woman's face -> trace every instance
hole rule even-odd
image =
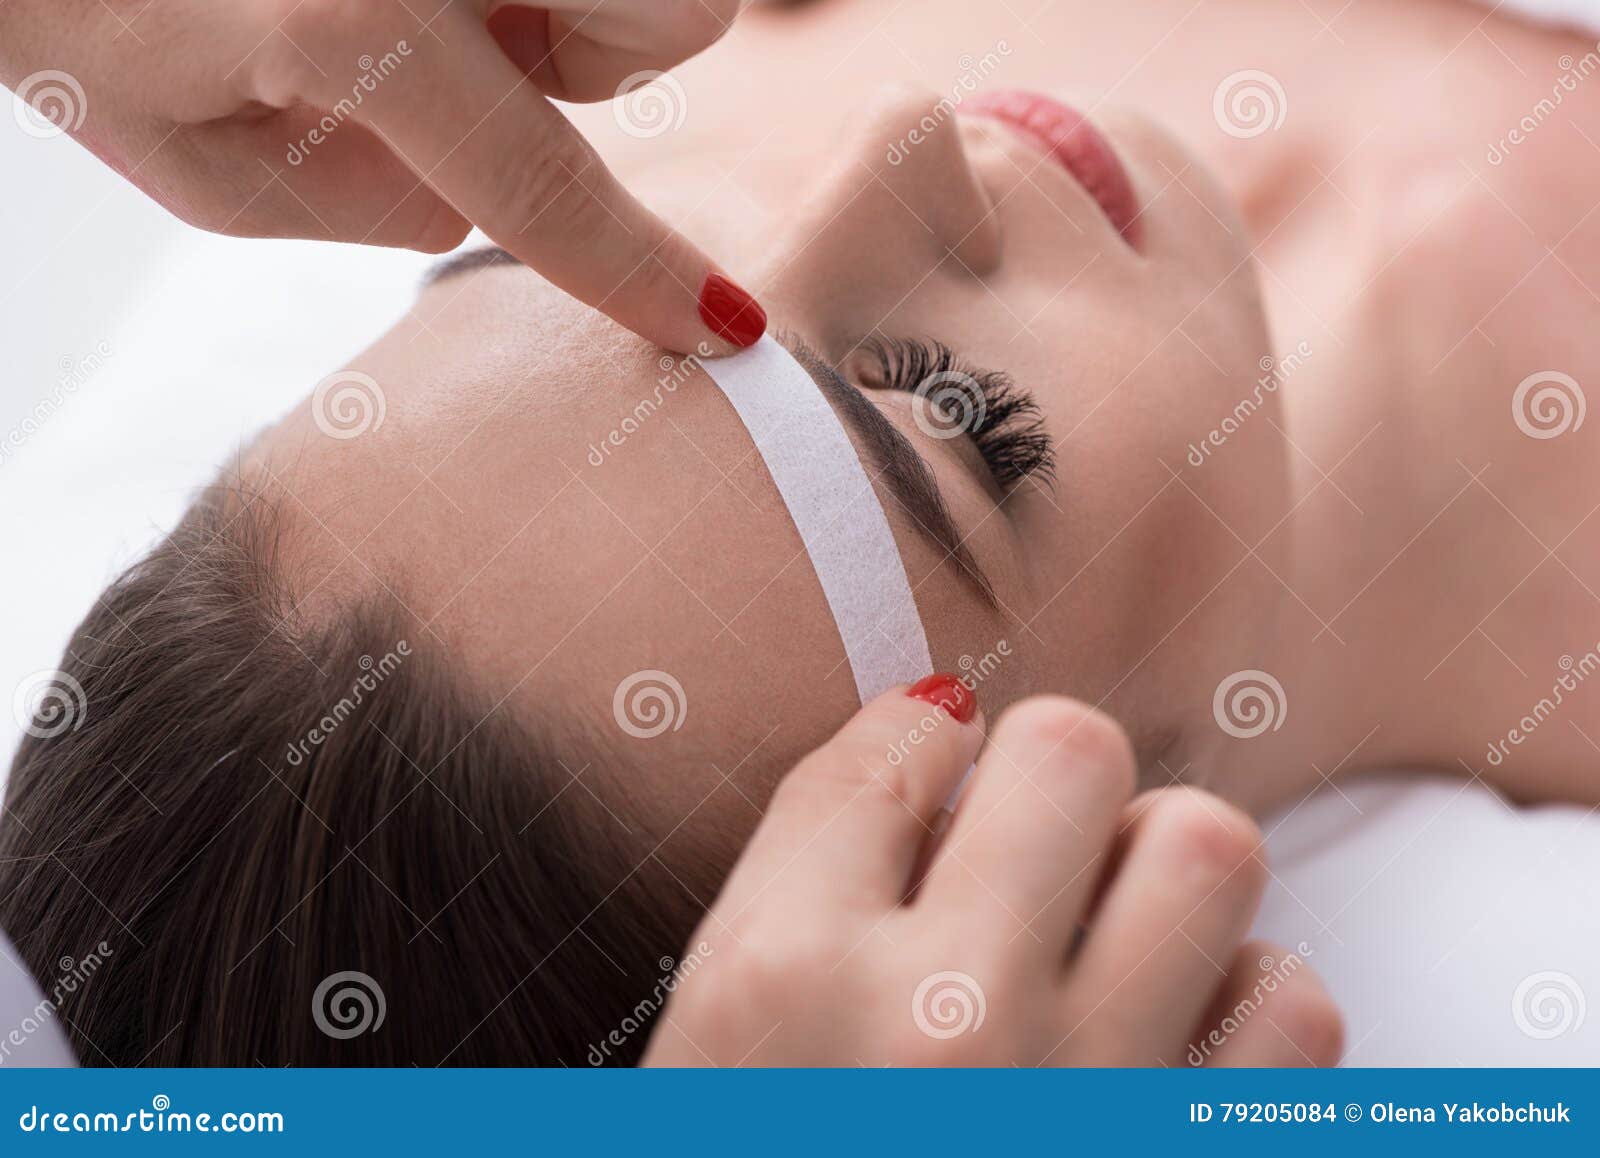
[[[778,336],[810,346],[903,434],[931,471],[951,525],[943,528],[931,504],[900,493],[864,454],[906,565],[937,669],[971,672],[988,713],[1020,695],[1051,690],[1103,705],[1126,724],[1157,783],[1179,773],[1211,743],[1210,694],[1224,674],[1251,666],[1280,600],[1265,557],[1286,503],[1273,400],[1195,465],[1191,452],[1256,388],[1269,347],[1245,237],[1219,187],[1160,131],[1112,110],[1094,115],[1132,181],[1138,221],[1120,233],[1098,200],[1031,136],[990,115],[941,116],[927,94],[882,97],[779,203],[757,204],[730,181],[695,182],[681,157],[663,189],[641,187],[760,296]],[[298,531],[290,543],[310,614],[335,614],[358,593],[392,592],[420,622],[414,634],[444,644],[487,704],[581,726],[568,774],[618,808],[619,823],[665,832],[692,814],[734,831],[750,826],[776,777],[852,712],[856,691],[819,585],[777,493],[737,416],[703,370],[649,347],[512,264],[450,272],[423,291],[413,311],[348,368],[368,376],[383,397],[383,421],[345,438],[327,398],[300,408],[267,440],[265,455]],[[970,436],[938,437],[915,397],[886,383],[868,340],[935,340],[976,372],[1000,371],[1035,401],[1055,458],[1054,485],[1040,471],[1005,485]],[[667,726],[629,715],[629,682],[666,688]]]

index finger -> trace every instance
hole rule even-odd
[[[623,82],[638,74],[670,69],[708,47],[725,34],[740,11],[740,0],[549,0],[536,9],[514,0],[491,0],[488,23],[498,43],[547,95],[569,101],[597,101],[615,96]]]
[[[925,680],[912,688],[894,688],[866,704],[834,737],[800,762],[778,787],[755,834],[736,865],[714,909],[727,922],[758,901],[781,906],[815,904],[819,899],[884,911],[899,903],[908,889],[911,872],[942,808],[975,758],[983,738],[981,716],[956,709],[969,720],[964,723],[944,708],[907,694],[931,682]]]
[[[275,105],[298,96],[322,107],[351,102],[345,58],[354,59],[380,37],[409,45],[401,66],[364,93],[350,115],[374,131],[440,197],[503,248],[557,286],[658,345],[675,351],[723,354],[753,344],[766,329],[766,315],[751,295],[722,273],[700,249],[644,207],[618,182],[579,133],[496,44],[483,22],[482,5],[453,4],[439,12],[425,31],[414,27],[403,6],[350,4],[348,17],[325,4],[305,6],[314,26],[288,34],[331,64],[327,70],[291,55],[280,58],[302,92],[263,94]],[[397,207],[408,191],[395,190]]]

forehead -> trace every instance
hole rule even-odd
[[[778,494],[738,417],[702,369],[653,348],[551,290],[525,269],[486,269],[425,290],[412,313],[349,366],[382,392],[383,420],[353,438],[327,434],[329,398],[304,405],[268,439],[267,464],[286,490],[313,605],[333,615],[356,592],[383,591],[402,601],[428,640],[445,648],[481,699],[536,721],[554,713],[653,771],[639,790],[690,806],[720,783],[788,766],[856,706],[854,683],[821,590]],[[595,753],[575,750],[571,772],[576,775]],[[653,706],[674,714],[664,732],[650,713]],[[746,786],[758,801],[766,786]]]

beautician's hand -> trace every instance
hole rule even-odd
[[[0,80],[178,216],[204,229],[243,236],[297,236],[444,251],[461,242],[472,224],[554,283],[660,346],[690,352],[705,343],[716,353],[755,342],[766,316],[707,256],[635,201],[547,97],[585,102],[608,98],[634,73],[671,68],[716,41],[739,10],[738,0],[546,0],[536,7],[486,0],[7,0],[0,4]]]
[[[1135,766],[1123,732],[1105,716],[1066,698],[1038,698],[1015,707],[1001,719],[929,867],[925,852],[945,801],[980,748],[981,720],[964,725],[897,690],[871,703],[781,784],[760,827],[693,941],[699,959],[670,1000],[644,1060],[652,1065],[1181,1065],[1293,1065],[1334,1063],[1340,1053],[1340,1016],[1308,967],[1261,943],[1241,945],[1262,889],[1257,830],[1245,816],[1212,796],[1187,789],[1157,790],[1129,804]]]

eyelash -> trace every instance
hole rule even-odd
[[[923,392],[938,417],[952,418],[951,406],[972,407],[972,422],[961,429],[978,450],[1001,491],[1008,491],[1023,479],[1032,476],[1053,484],[1056,470],[1055,453],[1036,400],[1002,372],[977,370],[963,363],[949,347],[937,341],[873,337],[862,348],[878,362],[887,388],[917,395],[931,378],[939,377],[933,388]],[[975,386],[978,397],[970,403],[948,397],[957,392],[970,397]]]

